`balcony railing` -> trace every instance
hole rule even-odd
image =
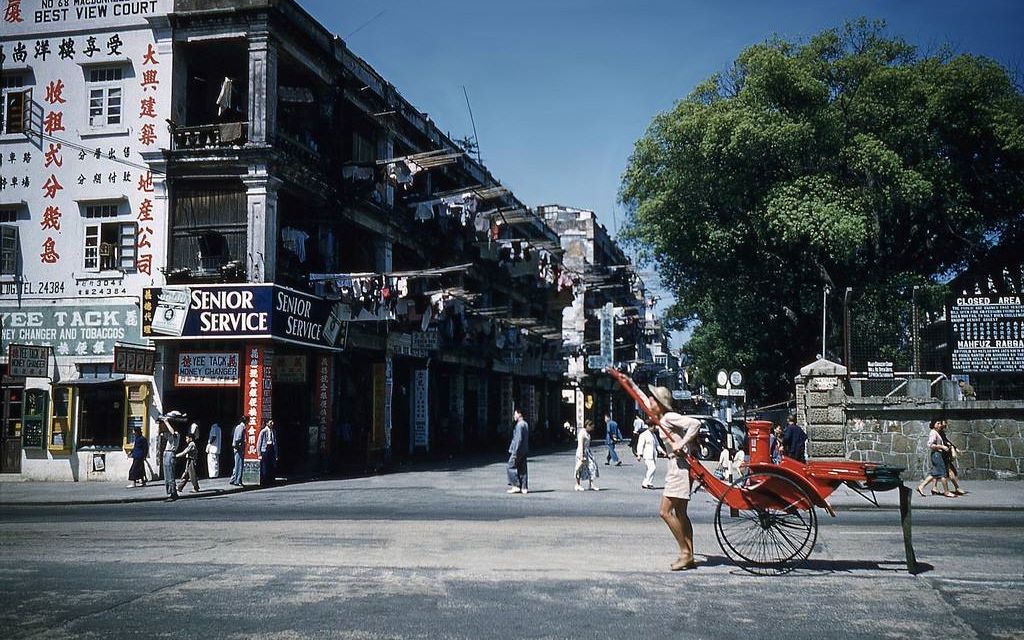
[[[248,127],[248,122],[235,122],[187,127],[171,126],[171,133],[173,149],[206,149],[230,147],[243,145],[247,141]]]

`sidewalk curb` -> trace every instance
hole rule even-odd
[[[0,500],[0,507],[14,507],[23,506],[30,507],[110,505],[167,501],[166,493],[158,496],[128,496],[117,498],[107,498],[66,501],[6,501]],[[279,480],[271,486],[245,485],[239,487],[202,490],[198,493],[179,493],[178,500],[215,497],[242,493],[316,481],[316,477],[301,477]]]

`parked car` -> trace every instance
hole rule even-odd
[[[700,460],[715,461],[719,459],[721,452],[727,445],[727,437],[731,432],[738,447],[747,450],[747,431],[745,421],[738,419],[732,420],[729,425],[714,416],[702,415],[688,415],[701,422],[695,454]]]

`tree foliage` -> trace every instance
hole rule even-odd
[[[719,367],[744,369],[754,392],[771,399],[790,395],[793,376],[820,351],[822,286],[828,284],[833,292],[830,315],[838,320],[842,292],[849,286],[883,301],[913,285],[938,284],[994,246],[1024,232],[1024,99],[1007,71],[989,58],[943,51],[925,54],[886,31],[884,24],[863,19],[798,43],[776,38],[745,49],[728,71],[710,77],[667,112],[657,115],[634,149],[619,194],[629,213],[623,236],[659,265],[663,282],[677,297],[669,317],[677,327],[694,326],[692,338],[684,349],[706,383]],[[833,322],[829,345],[838,348],[838,322]]]

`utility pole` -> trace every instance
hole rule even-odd
[[[830,291],[830,287],[826,284],[823,290],[822,328],[821,356],[822,360],[826,358],[826,333],[827,311],[827,297]]]

